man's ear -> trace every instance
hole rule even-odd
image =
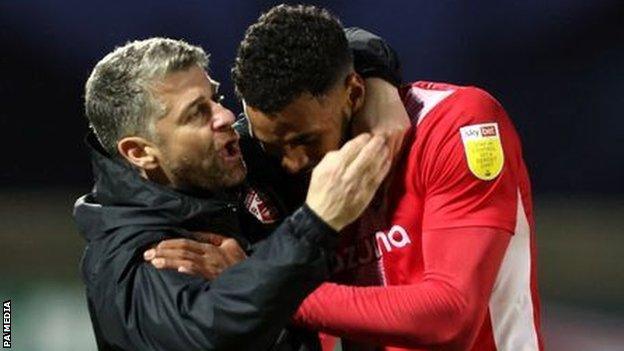
[[[366,90],[364,78],[354,71],[351,71],[345,79],[345,83],[347,90],[348,103],[349,103],[351,110],[353,114],[357,113],[361,108],[364,104],[364,99]]]
[[[146,171],[153,170],[159,167],[159,149],[151,142],[141,137],[134,136],[130,137],[125,137],[118,141],[117,148],[120,155],[132,165]]]

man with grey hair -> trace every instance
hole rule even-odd
[[[95,68],[86,85],[85,110],[95,134],[110,155],[119,155],[138,168],[144,177],[174,188],[187,191],[206,190],[212,191],[239,184],[245,176],[245,169],[236,143],[237,137],[230,127],[235,116],[218,102],[218,83],[209,78],[203,70],[208,64],[208,56],[201,48],[179,41],[162,38],[153,38],[148,40],[133,42],[107,55]],[[194,94],[187,106],[180,106],[181,98],[172,90],[186,83],[192,83],[194,90],[185,91],[184,94]],[[189,78],[179,73],[191,68],[196,74],[196,82],[188,82]],[[173,112],[181,114],[185,120],[171,121],[162,117]],[[212,128],[193,128],[205,123],[209,117],[213,117]],[[209,88],[212,95],[202,97],[197,90],[203,88]],[[165,84],[162,80],[167,75],[175,86]],[[229,129],[224,133],[218,133],[224,129]]]
[[[389,168],[385,139],[364,134],[329,155],[313,170],[305,204],[278,226],[278,222],[257,224],[258,213],[247,212],[240,201],[246,169],[238,143],[239,135],[233,130],[234,114],[219,103],[218,84],[207,75],[208,58],[202,49],[178,40],[152,38],[127,44],[109,54],[97,64],[86,84],[85,111],[93,132],[88,137],[96,183],[92,192],[77,200],[74,214],[79,230],[88,242],[81,264],[83,278],[86,284],[89,310],[100,350],[229,350],[298,349],[301,343],[296,334],[283,331],[300,302],[330,274],[328,258],[337,240],[337,232],[358,217],[370,201]],[[168,238],[178,238],[158,245],[160,252],[188,247],[189,240],[198,238],[211,241],[214,245],[205,244],[204,250],[186,255],[205,255],[215,264],[195,266],[188,257],[174,257],[178,271],[155,269],[173,263],[154,260],[149,264],[142,259],[144,250]],[[211,282],[187,273],[218,276]],[[261,215],[272,214],[272,208],[260,208]],[[148,250],[144,257],[148,260],[155,250]],[[230,239],[209,233],[224,233]],[[266,238],[269,227],[274,233]]]

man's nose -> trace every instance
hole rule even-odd
[[[235,122],[235,117],[233,113],[229,110],[222,107],[218,107],[213,118],[212,125],[212,129],[216,131],[216,130],[220,130],[228,128]]]
[[[281,161],[282,166],[288,173],[292,174],[296,174],[307,168],[309,164],[309,160],[308,156],[304,153],[286,153],[282,158],[282,163]]]

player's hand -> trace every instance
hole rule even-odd
[[[396,87],[384,80],[380,78],[371,77],[366,79],[366,90],[364,104],[355,116],[352,125],[352,135],[357,135],[361,133],[369,133],[386,135],[388,144],[392,158],[396,157],[400,151],[404,134],[410,126],[409,120],[409,116],[404,106]],[[395,117],[399,116],[402,118],[389,118],[389,116]]]
[[[222,271],[246,258],[245,253],[234,239],[221,236],[213,233],[200,232],[193,235],[198,241],[190,239],[174,239],[164,240],[154,247],[144,252],[144,259],[149,262],[155,267],[159,269],[172,269],[182,273],[201,276],[208,280],[216,278]]]
[[[372,136],[368,134],[362,134],[346,143],[340,150],[329,152],[313,170],[306,200],[306,204],[322,219],[334,229],[338,231],[358,218],[371,201],[375,193],[390,169],[391,164],[388,147],[385,143],[385,138],[381,136]]]

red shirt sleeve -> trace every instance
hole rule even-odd
[[[422,281],[411,285],[376,287],[357,287],[326,283],[322,285],[304,300],[295,317],[295,322],[301,326],[358,341],[370,342],[376,344],[415,348],[436,345],[464,349],[473,341],[487,310],[487,302],[501,262],[511,235],[495,228],[472,227],[430,231],[423,233],[423,247],[425,271]]]
[[[518,194],[518,181],[521,158],[521,147],[516,131],[502,106],[485,91],[472,87],[461,88],[438,109],[431,112],[418,127],[417,142],[420,146],[409,162],[416,165],[413,173],[415,190],[424,196],[423,231],[446,228],[473,226],[485,226],[499,228],[514,233]],[[499,144],[501,151],[502,167],[498,174],[495,167],[481,168],[492,172],[493,179],[484,180],[479,178],[479,164],[471,168],[466,144],[471,142],[471,136],[477,144],[472,153],[473,163],[492,162],[493,152],[487,145],[481,143],[486,138],[490,139],[493,147]]]
[[[473,341],[486,313],[489,298],[499,268],[515,226],[518,193],[517,168],[521,158],[518,137],[508,117],[498,102],[484,91],[474,88],[460,88],[426,116],[418,127],[415,141],[410,154],[407,176],[414,181],[412,190],[423,198],[422,249],[424,272],[422,280],[415,284],[379,287],[355,287],[325,283],[306,299],[296,315],[296,321],[307,327],[358,341],[411,348],[441,346],[453,349],[467,349]],[[470,155],[466,151],[467,140],[476,140],[476,152]],[[502,159],[501,167],[483,165],[495,159],[498,150]],[[469,155],[480,165],[469,164]],[[462,136],[462,129],[472,133]],[[481,143],[486,139],[493,142]]]

